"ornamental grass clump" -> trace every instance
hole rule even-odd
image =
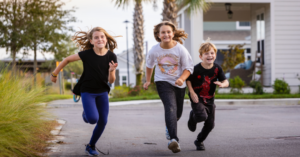
[[[234,94],[240,94],[244,91],[241,89],[245,86],[245,82],[238,76],[234,77],[233,79],[229,79],[231,90],[230,92]]]
[[[50,115],[45,111],[45,107],[38,105],[38,102],[42,101],[42,97],[44,89],[41,87],[33,87],[33,78],[22,78],[18,76],[12,76],[8,71],[2,71],[0,74],[0,156],[15,156],[19,157],[24,156],[41,156],[47,145],[45,141],[51,137],[50,132],[54,124],[54,121],[49,121]]]

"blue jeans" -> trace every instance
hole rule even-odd
[[[108,92],[98,93],[93,93],[83,92],[85,93],[81,93],[81,95],[83,107],[87,121],[91,124],[96,124],[96,127],[95,127],[89,144],[94,146],[102,134],[104,130],[107,123],[109,109]]]

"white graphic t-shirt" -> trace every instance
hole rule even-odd
[[[160,81],[165,81],[177,87],[182,88],[186,87],[186,83],[184,82],[182,86],[179,86],[175,85],[175,81],[181,76],[184,70],[188,70],[192,75],[193,71],[193,62],[191,57],[189,53],[185,47],[179,43],[175,44],[177,45],[170,49],[164,49],[160,47],[160,43],[156,44],[158,45],[153,46],[147,55],[146,62],[146,66],[149,68],[153,68],[156,64],[154,80],[155,82]]]

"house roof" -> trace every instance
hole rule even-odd
[[[208,37],[209,38],[212,40],[248,40],[250,35],[251,35],[251,31],[250,30],[248,31],[204,31],[203,33],[203,37],[205,41]]]
[[[117,58],[123,60],[121,61],[127,62],[127,50],[122,51],[121,53],[117,54]],[[134,60],[133,55],[134,57],[133,52],[133,48],[131,49],[129,49],[129,62],[130,64],[134,64]]]

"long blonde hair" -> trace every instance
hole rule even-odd
[[[80,31],[76,32],[74,36],[72,38],[73,41],[75,42],[76,46],[80,48],[80,51],[89,50],[87,49],[92,49],[94,46],[90,43],[90,39],[91,41],[93,37],[93,33],[97,31],[102,32],[104,33],[107,39],[106,48],[113,52],[114,49],[117,48],[117,43],[114,38],[114,37],[109,34],[108,33],[107,31],[100,27],[95,27],[89,31],[85,32],[86,31]],[[121,36],[117,36],[115,37],[119,37]]]
[[[171,27],[173,31],[174,35],[173,40],[174,40],[182,44],[183,44],[183,41],[181,40],[185,40],[188,36],[188,34],[182,29],[177,29],[175,25],[172,22],[168,21],[164,21],[154,26],[154,36],[156,40],[156,41],[161,42],[161,39],[157,36],[159,36],[160,28],[161,26],[166,25]]]

